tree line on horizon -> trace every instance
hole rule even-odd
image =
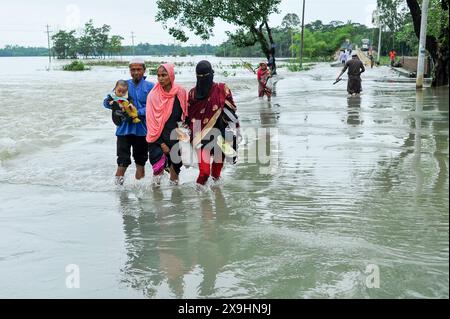
[[[268,56],[274,49],[278,57],[294,57],[299,58],[301,37],[298,16],[291,14],[286,15],[281,26],[277,27],[270,26],[269,19],[270,14],[279,13],[280,0],[219,0],[212,2],[208,0],[189,1],[179,0],[166,1],[157,0],[158,9],[156,20],[162,23],[172,37],[183,42],[188,42],[187,29],[206,41],[212,37],[216,18],[237,27],[235,32],[226,31],[229,40],[217,47],[212,46],[200,52],[200,54],[214,54],[218,56]],[[403,55],[416,55],[418,50],[418,41],[422,11],[418,0],[377,0],[378,15],[376,23],[381,23],[382,34],[381,51],[383,56],[392,49]],[[373,47],[378,46],[379,28],[369,28],[365,25],[349,22],[333,21],[325,25],[319,19],[305,26],[304,35],[304,58],[330,57],[340,46],[343,41],[348,39],[353,43],[359,45],[362,38],[369,39]],[[53,52],[58,58],[91,57],[101,57],[125,54],[130,54],[129,48],[122,47],[122,36],[109,36],[110,27],[106,25],[100,28],[95,28],[91,20],[86,24],[81,36],[77,38],[74,31],[60,31],[52,37],[54,43]],[[449,0],[430,0],[426,47],[433,61],[433,86],[447,85],[449,81]],[[155,46],[143,44],[134,48],[134,54],[156,55],[151,50]],[[195,54],[193,47],[181,49],[181,45],[177,53],[172,55],[184,55]],[[6,49],[0,50],[1,57],[4,53]],[[166,51],[159,55],[167,55]]]
[[[252,46],[242,47],[235,44],[232,38],[217,46],[206,44],[191,46],[172,45],[141,43],[134,47],[122,45],[123,37],[114,35],[109,37],[110,26],[104,25],[96,29],[91,19],[86,25],[80,37],[76,37],[75,30],[69,31],[59,30],[52,38],[52,55],[60,59],[75,59],[81,57],[89,57],[100,58],[124,55],[185,56],[192,55],[213,55],[227,57],[259,57],[264,56],[256,43]],[[304,42],[305,56],[312,59],[318,58],[329,59],[345,40],[349,39],[351,43],[359,44],[361,39],[368,38],[372,40],[377,34],[374,30],[358,23],[335,21],[325,24],[320,19],[306,25]],[[298,57],[300,53],[300,18],[295,14],[289,13],[283,19],[281,25],[272,29],[272,33],[277,57]],[[48,56],[48,49],[7,45],[4,49],[0,49],[0,56]],[[390,49],[386,43],[383,48],[387,53]],[[408,48],[404,52],[409,53],[412,51]]]
[[[206,44],[190,46],[186,46],[171,44],[166,45],[164,44],[157,44],[141,43],[136,45],[134,49],[135,55],[140,56],[146,55],[149,56],[179,56],[202,55],[216,55],[217,46]],[[23,57],[44,56],[48,56],[48,48],[42,47],[27,47],[16,45],[7,45],[2,49],[0,49],[0,57]],[[120,56],[133,56],[133,46],[122,46],[120,53],[109,55],[109,57]],[[52,53],[52,57],[57,57],[53,51]],[[65,58],[70,59],[70,56]]]

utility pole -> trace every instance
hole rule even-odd
[[[132,44],[132,55],[135,56],[135,45],[134,41],[135,35],[134,37],[134,32],[131,32]]]
[[[47,29],[46,34],[47,32],[48,42],[48,51],[49,59],[49,63],[51,63],[51,52],[50,37],[50,33],[49,26],[47,23],[46,27]]]
[[[422,5],[421,27],[420,32],[419,50],[418,59],[416,86],[417,89],[421,89],[423,87],[424,77],[425,58],[426,50],[426,46],[427,24],[428,14],[429,0],[423,0]]]
[[[303,0],[302,20],[302,25],[301,40],[300,57],[300,68],[302,68],[303,57],[304,41],[304,27],[305,9],[305,0]]]
[[[375,12],[376,18],[375,16],[376,21],[376,25],[377,23],[379,27],[379,32],[378,47],[378,51],[377,60],[378,64],[380,62],[381,52],[381,45],[382,29],[382,25],[380,17],[380,12],[378,8],[377,9]]]

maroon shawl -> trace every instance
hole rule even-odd
[[[223,83],[213,83],[208,97],[202,100],[197,100],[195,97],[196,92],[195,88],[190,90],[188,100],[188,117],[190,120],[190,128],[192,132],[193,144],[194,148],[203,139],[214,126],[219,118],[226,103],[228,107],[236,110],[236,107],[234,103],[230,89]]]

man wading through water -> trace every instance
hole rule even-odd
[[[131,165],[131,155],[133,156],[136,166],[136,171],[135,178],[139,180],[145,177],[145,164],[148,159],[148,145],[146,139],[147,132],[146,121],[146,106],[147,96],[154,86],[152,82],[146,81],[145,72],[146,68],[144,60],[140,58],[135,58],[129,62],[129,68],[131,79],[127,81],[128,85],[128,93],[134,103],[135,110],[140,121],[136,124],[130,119],[123,120],[116,128],[117,144],[117,170],[115,176],[117,185],[122,185],[124,182],[124,175],[129,165]],[[109,101],[107,97],[103,103],[104,107],[110,109]]]
[[[343,69],[335,81],[338,82],[341,76],[348,70],[348,81],[347,90],[349,95],[354,96],[358,95],[362,92],[361,78],[361,74],[365,71],[365,67],[361,61],[358,57],[357,53],[353,53],[351,60],[347,61]]]

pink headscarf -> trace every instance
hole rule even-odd
[[[146,138],[147,142],[152,143],[156,141],[160,136],[166,123],[170,117],[172,113],[175,96],[177,96],[180,102],[181,108],[183,113],[182,117],[183,121],[187,114],[187,102],[188,96],[186,90],[182,87],[174,83],[175,78],[174,65],[169,63],[160,65],[168,72],[172,87],[170,91],[166,92],[159,83],[156,84],[147,97],[146,108],[146,112],[147,134]]]

